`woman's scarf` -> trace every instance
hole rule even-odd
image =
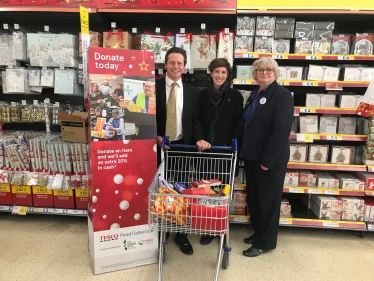
[[[211,102],[212,104],[210,116],[211,120],[213,123],[213,125],[216,125],[219,116],[220,110],[221,101],[222,101],[227,90],[230,84],[228,80],[226,80],[219,89],[215,89],[213,81],[210,82],[208,87],[208,91],[210,94]]]

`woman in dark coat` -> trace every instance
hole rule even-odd
[[[232,139],[237,139],[239,143],[241,140],[241,122],[243,106],[243,98],[240,92],[231,88],[231,78],[230,80],[231,66],[227,59],[223,58],[217,58],[210,62],[208,67],[211,76],[211,80],[208,87],[201,91],[200,102],[200,118],[204,133],[204,139],[213,146],[231,146]],[[203,246],[209,244],[217,236],[203,235],[200,242]]]

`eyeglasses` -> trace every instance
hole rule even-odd
[[[274,71],[274,69],[272,68],[259,68],[255,70],[257,71],[255,72],[260,73],[265,73],[263,72],[269,73],[273,73]]]

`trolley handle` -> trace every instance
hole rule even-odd
[[[170,144],[169,137],[170,136],[164,136],[162,140],[162,146],[161,146],[163,149],[165,144],[171,148],[191,149],[195,149],[198,147],[195,145],[175,144]],[[237,151],[238,149],[237,143],[237,139],[232,139],[232,145],[230,146],[211,146],[210,150],[220,150]]]

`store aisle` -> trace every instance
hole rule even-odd
[[[157,280],[157,264],[146,266],[94,276],[91,270],[87,248],[87,225],[86,218],[44,216],[40,215],[14,216],[0,212],[0,281],[83,281],[87,280],[104,281],[114,280],[125,281],[150,281]],[[231,256],[229,269],[225,271],[220,271],[220,281],[249,280],[283,280],[291,281],[316,280],[331,280],[358,281],[373,280],[374,270],[372,263],[374,259],[374,233],[368,233],[364,239],[356,237],[354,233],[343,231],[332,231],[283,227],[280,232],[278,249],[256,258],[244,258],[241,253],[246,247],[241,241],[247,236],[247,226],[241,225],[232,225],[232,243],[233,251]],[[190,235],[190,240],[194,248],[195,253],[191,256],[186,256],[181,253],[174,242],[169,243],[168,259],[164,265],[164,281],[184,280],[189,281],[212,280],[214,265],[218,243],[217,238],[211,245],[205,246],[199,245],[199,237]]]

